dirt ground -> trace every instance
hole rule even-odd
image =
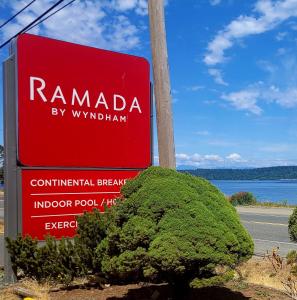
[[[137,284],[129,284],[131,285],[115,286],[106,287],[102,289],[93,287],[74,287],[62,289],[58,291],[48,293],[47,290],[43,293],[38,292],[40,296],[34,297],[35,300],[118,300],[166,300],[173,299],[173,291],[165,284],[157,285],[149,284],[145,285]],[[271,300],[289,300],[290,298],[280,291],[265,287],[237,281],[233,281],[221,287],[204,288],[197,290],[193,290],[188,293],[181,291],[184,295],[174,299],[187,300]],[[13,291],[13,287],[8,289],[0,290],[0,300],[15,300],[20,299]]]
[[[222,287],[218,287],[206,288],[198,290],[193,290],[188,294],[180,297],[180,299],[191,300],[197,299],[216,300],[235,300],[254,299],[263,300],[261,299],[279,300],[292,299],[285,294],[285,287],[284,282],[288,283],[288,278],[291,278],[290,272],[291,268],[284,260],[278,267],[274,267],[269,258],[258,258],[254,257],[247,262],[239,266],[236,271],[237,275],[234,280]],[[118,286],[111,286],[100,290],[92,288],[86,289],[76,288],[50,293],[51,299],[60,300],[93,299],[111,300],[122,299],[141,300],[150,299],[154,300],[169,299],[173,299],[173,292],[166,284],[160,285],[137,285]],[[292,277],[292,278],[297,287],[297,278]]]
[[[158,300],[173,299],[173,294],[167,285],[148,285],[144,286],[138,285],[126,285],[124,286],[111,286],[102,290],[94,289],[79,289],[67,290],[50,293],[50,299],[57,300],[79,300],[83,299],[102,300]],[[178,299],[185,300],[243,300],[247,299],[254,300],[285,300],[292,299],[279,291],[255,285],[235,282],[232,282],[223,287],[204,288],[199,290],[194,290]]]
[[[284,293],[285,289],[282,282],[286,282],[290,276],[290,267],[283,263],[281,267],[275,269],[268,259],[258,258],[254,258],[237,268],[237,274],[233,280],[221,287],[217,287],[205,288],[197,290],[191,290],[187,293],[181,290],[181,295],[174,299],[187,300],[243,300],[247,299],[254,300],[285,300],[292,299]],[[83,299],[98,300],[159,300],[172,299],[177,294],[166,284],[144,284],[114,285],[104,285],[101,287],[93,281],[82,278],[75,281],[72,285],[68,286],[46,284],[40,285],[35,281],[26,280],[10,287],[0,290],[0,300],[9,300],[20,299],[15,294],[14,290],[17,285],[31,291],[36,295],[34,300],[79,300]],[[297,276],[294,280],[297,287]]]

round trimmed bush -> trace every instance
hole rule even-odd
[[[124,282],[147,281],[161,282],[165,281],[179,286],[184,285],[199,287],[218,284],[232,277],[230,271],[237,263],[249,259],[253,253],[253,243],[250,236],[241,224],[238,216],[234,208],[217,188],[204,179],[158,167],[151,167],[132,180],[128,181],[122,189],[122,193],[125,199],[110,211],[110,219],[106,233],[107,235],[97,247],[97,262],[104,274],[110,279]]]

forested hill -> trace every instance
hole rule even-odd
[[[209,180],[265,180],[288,179],[297,179],[297,166],[281,166],[277,167],[256,168],[250,169],[206,169],[184,170],[180,172],[187,172],[191,174],[196,176],[200,176]]]

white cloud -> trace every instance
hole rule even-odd
[[[183,153],[178,153],[177,155],[176,153],[177,165],[187,165],[198,166],[207,164],[220,163],[224,161],[223,158],[216,154],[211,154],[201,155],[197,153],[195,153],[191,155]]]
[[[210,155],[206,155],[205,154],[204,159],[210,161],[222,162],[223,160],[219,155],[215,155],[211,154]]]
[[[124,12],[126,11],[133,10],[138,14],[143,16],[148,14],[148,5],[146,0],[113,0],[110,5],[116,10]]]
[[[228,83],[225,82],[222,76],[222,74],[220,70],[218,69],[212,68],[208,70],[208,73],[213,77],[215,82],[218,84],[226,86],[228,86]]]
[[[210,0],[210,4],[213,6],[215,6],[221,3],[221,0]]]
[[[127,10],[139,15],[146,15],[147,1],[141,0],[124,0],[104,1],[88,0],[86,1],[77,1],[56,14],[31,31],[31,33],[40,34],[50,37],[102,48],[119,51],[134,49],[140,46],[140,27],[133,20],[124,14]],[[40,0],[35,2],[12,22],[7,25],[0,35],[0,39],[3,41],[9,38],[29,23],[52,5],[55,2],[51,0]],[[26,1],[11,1],[6,3],[6,6],[11,9],[12,13],[16,12],[26,4]]]
[[[231,153],[230,155],[226,156],[226,159],[233,162],[245,162],[245,160],[243,160],[240,154],[236,153]]]
[[[177,166],[191,167],[202,168],[232,168],[261,167],[295,165],[297,165],[297,159],[283,158],[278,159],[268,158],[260,159],[256,158],[244,159],[240,154],[236,153],[232,153],[228,155],[223,159],[218,155],[204,155],[195,154],[191,155],[183,153],[183,154],[176,154]],[[282,145],[271,145],[277,147]],[[205,159],[209,157],[211,159]],[[296,148],[294,144],[295,149]]]
[[[277,41],[281,41],[285,39],[284,38],[288,35],[288,32],[281,32],[277,33],[276,37],[275,37]]]
[[[133,9],[137,6],[138,1],[136,0],[114,0],[113,2],[112,0],[112,5],[118,10],[123,11]]]
[[[137,14],[141,15],[144,16],[142,15],[147,15],[148,13],[148,5],[146,0],[139,0],[138,3],[138,5],[135,10]],[[167,1],[166,2],[165,0],[164,5],[167,5]]]
[[[191,159],[190,158],[190,156],[186,154],[182,153],[178,153],[180,154],[176,154],[176,159],[185,160]]]
[[[199,162],[203,161],[203,156],[202,156],[199,154],[196,153],[191,156],[189,156],[189,157],[188,161],[189,160],[195,163],[201,163]]]
[[[293,87],[288,88],[284,90],[283,90],[273,85],[266,89],[262,88],[262,97],[268,101],[270,102],[274,102],[278,104],[283,107],[288,108],[296,107],[297,105],[297,88]]]
[[[263,101],[266,103],[275,103],[285,108],[290,108],[297,107],[297,87],[290,87],[282,89],[274,85],[268,86],[261,82],[250,86],[245,89],[241,90],[237,92],[232,92],[228,94],[224,94],[220,97],[228,102],[238,110],[248,111],[249,112],[256,115],[260,115],[263,111],[257,102]]]
[[[120,50],[127,50],[132,49],[136,47],[140,44],[140,40],[138,36],[138,30],[135,25],[131,24],[129,20],[126,16],[117,16],[114,21],[111,25],[109,29],[111,33],[106,35],[106,40],[110,42],[113,46],[113,49]]]
[[[260,115],[262,111],[262,110],[257,104],[257,100],[260,95],[259,91],[255,90],[242,90],[240,91],[222,95],[221,98],[227,101],[234,107],[238,110],[245,110],[250,112],[256,115]]]
[[[180,154],[176,154],[177,165],[179,166],[181,165],[199,167],[220,167],[233,166],[237,164],[247,163],[247,160],[245,160],[237,153],[233,153],[224,158],[217,154],[211,154],[201,155],[197,153],[195,153],[191,155],[183,153],[178,153]]]
[[[226,60],[225,51],[230,48],[239,40],[250,35],[260,34],[275,28],[277,26],[291,17],[297,17],[297,0],[270,1],[272,0],[258,0],[254,7],[254,15],[250,16],[242,15],[227,25],[223,30],[219,31],[213,40],[208,45],[206,54],[203,61],[208,65],[215,65],[223,62]]]

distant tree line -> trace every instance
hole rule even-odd
[[[297,179],[297,166],[280,166],[276,167],[271,167],[248,169],[207,169],[185,170],[180,172],[186,172],[196,176],[200,176],[209,180],[267,180],[290,179]]]

